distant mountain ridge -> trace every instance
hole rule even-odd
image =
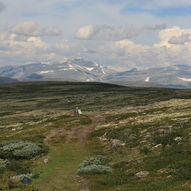
[[[12,78],[23,79],[31,80],[36,79],[47,79],[45,78],[52,79],[65,79],[83,81],[102,81],[104,77],[108,72],[109,70],[111,74],[111,70],[108,69],[101,66],[96,63],[90,61],[86,61],[82,59],[72,59],[61,63],[50,64],[40,63],[34,63],[18,66],[11,66],[1,67],[0,70],[0,76],[4,76]]]
[[[18,79],[23,81],[40,80],[51,80],[72,81],[76,81],[89,82],[93,81],[114,83],[124,85],[130,86],[151,87],[163,87],[186,88],[191,88],[191,66],[185,65],[179,65],[164,67],[156,68],[152,68],[144,70],[138,70],[135,68],[127,71],[119,72],[109,69],[109,67],[104,67],[94,62],[84,60],[80,58],[74,59],[69,59],[63,62],[51,64],[49,63],[34,63],[17,66],[6,66],[0,68],[0,76],[4,76],[10,78]]]
[[[115,73],[110,75],[106,77],[106,81],[126,82],[140,82],[156,84],[168,87],[188,88],[191,88],[191,66],[183,65],[177,65],[173,66],[156,68],[152,68],[145,70],[133,70],[122,72]]]
[[[18,80],[6,77],[0,77],[0,84],[3,83],[9,83],[20,82]]]

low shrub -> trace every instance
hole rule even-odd
[[[11,172],[16,172],[16,174],[26,174],[30,172],[32,170],[30,170],[32,165],[32,161],[31,160],[21,161],[13,159],[14,160],[10,160],[10,162],[8,166],[7,165],[7,170]]]
[[[167,146],[165,145],[175,143],[175,140],[173,140],[177,137],[183,137],[184,135],[184,133],[182,129],[177,129],[179,130],[176,130],[172,132],[168,133],[164,135],[156,134],[154,135],[153,140],[156,144],[162,144],[163,146]]]
[[[111,115],[106,117],[107,122],[118,121],[127,119],[131,117],[135,117],[139,114],[135,113],[120,113],[122,114]]]
[[[42,152],[42,149],[37,145],[33,143],[29,143],[27,144],[22,148],[18,150],[16,150],[13,152],[13,156],[16,158],[21,159],[30,159],[36,156]]]
[[[43,152],[43,149],[34,143],[33,143],[29,141],[16,140],[14,141],[5,141],[0,143],[0,157],[5,158],[25,159],[30,159],[38,155]]]
[[[117,139],[123,142],[130,143],[128,142],[133,142],[137,140],[137,136],[135,132],[132,131],[132,129],[124,127],[119,127],[121,128],[111,129],[106,133],[106,138],[110,140],[113,139]]]
[[[126,161],[121,161],[123,162],[115,163],[113,166],[113,168],[123,168],[121,169],[125,168],[125,166],[130,162]]]
[[[110,173],[112,172],[112,168],[108,166],[102,165],[91,165],[83,167],[82,167],[78,170],[78,174],[103,174]]]
[[[99,156],[89,158],[84,160],[81,164],[79,169],[78,170],[78,174],[103,174],[110,173],[112,172],[112,168],[108,166],[105,165],[108,164],[109,160],[107,157],[101,155],[97,155]]]
[[[84,116],[80,118],[80,124],[83,125],[87,125],[92,123],[92,121],[88,116]]]
[[[143,147],[140,151],[140,153],[147,155],[150,151],[148,147]]]
[[[104,179],[99,180],[99,182],[100,184],[105,186],[112,187],[117,185],[121,185],[126,184],[128,183],[130,179],[123,171],[119,170],[115,171],[114,173],[110,174],[105,177],[104,178]]]
[[[102,155],[98,155],[98,156],[85,159],[81,164],[80,167],[81,168],[92,165],[106,165],[109,161],[110,160],[106,157]]]
[[[5,159],[0,159],[0,169],[4,169],[9,165],[9,161],[7,159],[3,160]]]
[[[108,128],[101,128],[99,129],[98,129],[94,131],[91,133],[91,137],[100,137],[104,135],[105,133],[106,131],[107,133]]]

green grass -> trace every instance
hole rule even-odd
[[[77,171],[78,168],[83,159],[90,155],[89,154],[84,148],[80,148],[78,144],[76,143],[70,143],[72,144],[67,144],[53,148],[52,148],[47,156],[43,157],[35,162],[36,164],[35,168],[33,169],[33,173],[35,174],[39,174],[39,178],[33,181],[33,184],[37,187],[39,187],[39,190],[44,190],[48,191],[57,190],[59,191],[68,190],[74,191],[79,189],[80,185],[76,179],[75,179]],[[49,158],[49,163],[44,165],[43,160],[44,158]]]
[[[75,191],[80,189],[85,178],[89,183],[89,187],[91,191],[162,191],[189,191],[191,183],[191,160],[190,143],[191,137],[190,133],[191,111],[191,90],[185,90],[154,88],[131,88],[102,83],[36,82],[26,82],[28,83],[6,84],[0,85],[0,97],[1,101],[0,126],[1,133],[0,137],[0,141],[21,139],[34,142],[43,147],[46,151],[46,155],[33,160],[25,160],[11,161],[12,166],[0,174],[0,185],[6,186],[10,184],[9,179],[10,174],[13,175],[32,171],[35,176],[31,185],[20,185],[10,190],[17,191],[30,191],[34,190],[32,186],[38,188],[43,191],[64,190]],[[112,174],[98,175],[85,175],[80,178],[77,173],[80,164],[85,158],[98,155],[100,154],[106,156],[111,160],[109,164],[113,169]],[[55,130],[63,130],[63,132],[75,131],[79,133],[81,127],[91,128],[95,126],[96,130],[91,133],[91,136],[84,138],[86,142],[80,143],[75,132],[70,142],[65,145],[65,137],[56,137],[45,146],[44,141],[47,134]],[[135,176],[135,173],[146,170],[150,173],[147,177],[140,179]],[[125,145],[114,148],[111,143],[114,138],[125,143]],[[84,115],[79,117],[73,117],[73,112],[76,107],[80,108]],[[44,164],[43,159],[49,158],[49,164]],[[174,139],[178,137],[182,138],[179,142]],[[158,148],[153,148],[158,144],[163,144]],[[103,136],[106,140],[102,141]]]

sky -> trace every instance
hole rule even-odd
[[[108,66],[120,70],[125,70],[134,68],[143,69],[154,67],[161,67],[175,65],[190,65],[191,55],[191,0],[106,0],[13,0],[0,0],[0,66],[15,65],[38,62],[49,63],[63,62],[67,59],[77,58],[81,58],[92,61],[104,66]]]

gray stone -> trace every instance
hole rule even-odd
[[[144,178],[149,175],[149,172],[147,171],[141,171],[135,174],[135,176],[137,176],[139,178]]]

